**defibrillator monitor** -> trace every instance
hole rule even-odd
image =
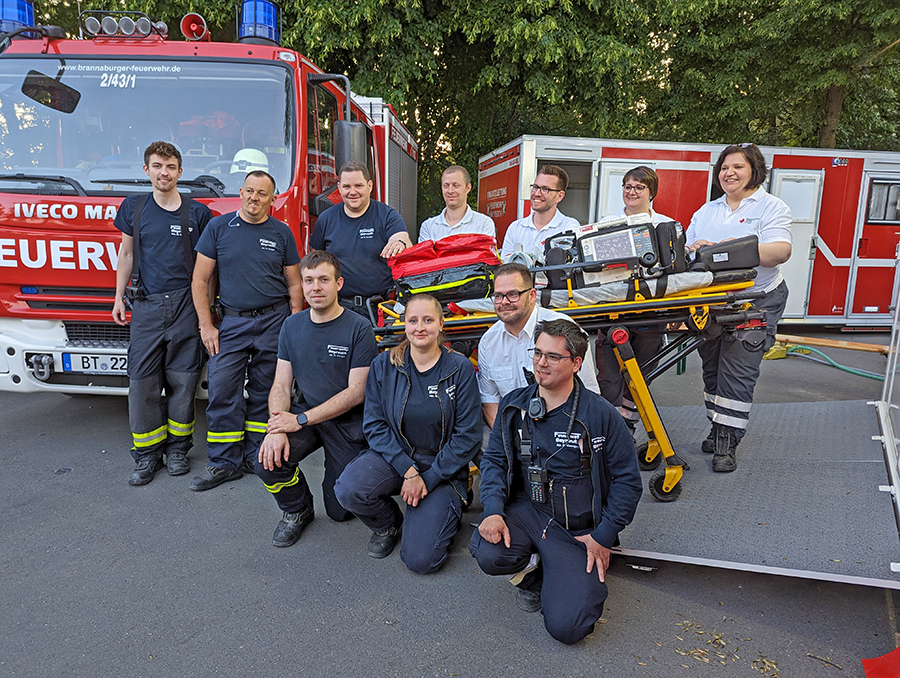
[[[596,285],[630,278],[638,266],[650,267],[656,264],[658,260],[652,223],[629,224],[618,221],[607,224],[594,224],[582,228],[578,240],[579,255],[584,263],[595,262],[597,266],[586,267],[584,274],[584,285]]]

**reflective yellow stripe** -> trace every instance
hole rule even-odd
[[[233,443],[242,441],[245,433],[242,431],[216,432],[208,431],[207,436],[207,443]]]
[[[189,436],[193,433],[195,421],[186,424],[181,423],[168,419],[167,424],[169,433],[174,436],[180,436],[182,437]]]
[[[289,481],[281,483],[276,483],[272,485],[265,485],[267,490],[272,493],[277,493],[282,489],[288,487],[298,484],[299,480],[299,467],[297,467],[292,478]]]
[[[267,429],[267,423],[263,422],[245,421],[245,431],[265,433]]]
[[[165,441],[167,428],[165,425],[147,433],[137,434],[139,433],[133,433],[133,444],[137,449],[149,447]]]

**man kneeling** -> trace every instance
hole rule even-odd
[[[472,539],[470,550],[485,574],[508,576],[517,587],[517,606],[526,611],[542,610],[547,631],[557,640],[571,645],[592,632],[607,597],[605,574],[617,534],[631,521],[641,494],[641,480],[633,441],[620,415],[606,400],[585,388],[577,375],[589,345],[581,329],[567,320],[553,320],[539,326],[532,355],[536,384],[514,390],[502,399],[481,467],[481,499],[485,516]]]

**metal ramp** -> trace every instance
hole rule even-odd
[[[728,475],[711,472],[711,456],[701,452],[699,444],[709,428],[703,407],[669,407],[660,409],[676,451],[692,467],[682,477],[683,493],[677,501],[661,504],[645,490],[633,523],[620,534],[621,547],[614,551],[630,556],[797,577],[900,589],[900,544],[886,464],[879,436],[878,416],[874,404],[861,401],[754,404],[749,431],[738,448],[738,470]],[[642,472],[645,486],[653,472]]]

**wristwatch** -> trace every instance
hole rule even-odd
[[[300,427],[307,425],[308,421],[308,418],[305,412],[297,415],[297,422]]]

